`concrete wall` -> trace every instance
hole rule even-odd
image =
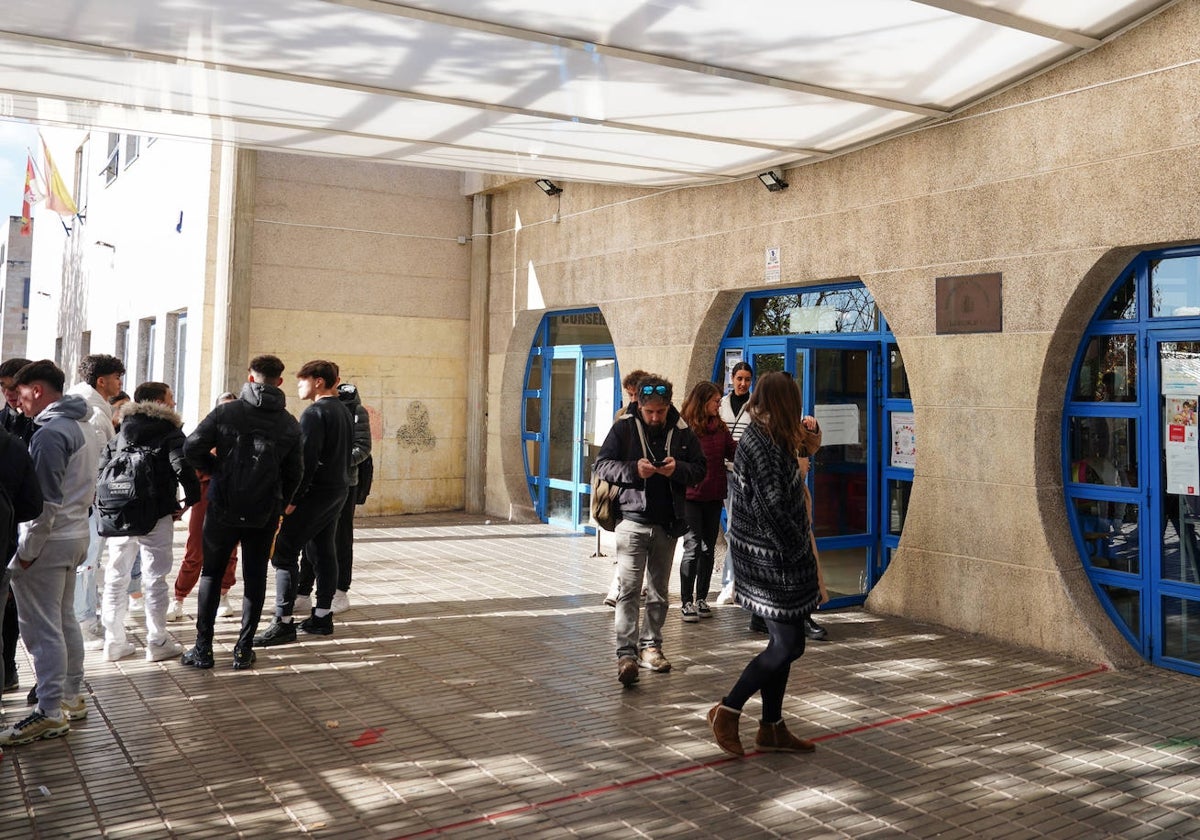
[[[610,326],[622,368],[660,370],[682,387],[710,374],[716,343],[741,293],[764,286],[764,249],[781,246],[783,287],[857,277],[873,292],[899,340],[910,379],[921,450],[901,548],[867,606],[1086,659],[1138,661],[1098,608],[1068,534],[1059,468],[1061,407],[1070,360],[1091,313],[1125,261],[1140,249],[1200,239],[1200,63],[1200,3],[1185,2],[1090,54],[1016,87],[949,122],[838,158],[786,172],[790,190],[768,194],[754,178],[731,185],[658,192],[567,183],[561,196],[548,198],[529,182],[502,187],[493,197],[491,284],[490,400],[488,509],[497,515],[530,516],[519,443],[520,380],[533,331],[545,310],[599,304]],[[936,276],[1003,272],[1004,330],[992,335],[938,336],[933,321]]]
[[[0,289],[3,293],[0,299],[0,359],[5,359],[24,356],[27,342],[27,307],[25,303],[26,285],[31,277],[32,235],[21,236],[21,216],[11,216],[0,227],[0,243],[5,244],[0,254]]]
[[[460,509],[464,506],[469,278],[470,272],[471,199],[462,196],[458,173],[273,153],[258,153],[255,184],[248,358],[261,352],[279,355],[287,366],[284,387],[297,414],[304,406],[295,398],[292,374],[307,360],[326,357],[340,365],[343,381],[355,383],[373,418],[375,484],[364,513],[385,514]]]

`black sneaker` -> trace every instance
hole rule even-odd
[[[202,669],[210,669],[214,667],[214,659],[211,646],[204,646],[197,644],[189,650],[182,654],[180,661],[182,665]]]
[[[243,670],[248,669],[252,666],[256,659],[256,654],[253,648],[243,648],[240,646],[235,646],[233,654],[233,659],[232,666],[233,670]]]
[[[253,645],[259,647],[265,647],[281,645],[295,642],[297,638],[295,622],[281,622],[277,618],[272,620],[264,632],[253,638]]]
[[[300,630],[307,634],[314,635],[330,636],[334,634],[333,619],[333,614],[331,613],[323,617],[316,616],[315,613],[300,623]]]

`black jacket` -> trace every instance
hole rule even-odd
[[[665,427],[672,431],[669,455],[676,459],[676,468],[669,480],[659,475],[644,480],[638,476],[637,461],[643,457],[642,444],[636,426],[641,425],[653,448],[655,436],[646,429],[635,402],[624,414],[615,420],[595,460],[592,472],[610,483],[621,486],[620,503],[622,517],[636,521],[673,527],[681,534],[683,526],[686,489],[704,479],[706,472],[706,460],[699,441],[672,405],[669,409]],[[646,497],[669,487],[671,509],[675,522],[653,522],[654,500]],[[662,440],[659,450],[650,453],[651,461],[661,454]]]
[[[0,562],[7,564],[16,548],[17,536],[16,524],[37,518],[43,512],[43,495],[33,462],[24,442],[16,436],[0,429],[0,479],[11,501],[13,512],[13,530],[9,533],[0,535],[0,552],[4,552]],[[7,597],[7,593],[0,592],[0,601]]]
[[[170,471],[156,467],[157,482],[153,491],[157,504],[156,513],[159,518],[179,511],[176,486],[183,486],[185,496],[184,507],[189,507],[200,500],[200,485],[194,469],[185,459],[183,451],[185,437],[181,431],[183,420],[177,413],[165,405],[155,402],[129,402],[122,407],[120,428],[116,436],[107,443],[102,453],[99,466],[101,473],[121,445],[134,445],[154,448],[169,462]]]
[[[237,443],[239,435],[257,432],[274,442],[279,465],[279,485],[276,500],[279,505],[276,515],[291,502],[303,476],[303,462],[300,444],[300,428],[298,422],[286,409],[286,398],[278,387],[248,381],[243,387],[239,399],[216,406],[186,439],[184,449],[185,458],[195,469],[209,476],[217,475],[221,461],[226,458]],[[209,498],[213,496],[213,485],[209,484]]]
[[[345,492],[350,483],[351,453],[353,440],[353,416],[337,397],[315,399],[302,413],[299,419],[303,457],[303,478],[293,500],[296,504],[313,488]]]
[[[355,486],[358,482],[358,466],[370,456],[372,444],[369,415],[362,403],[356,387],[348,382],[338,386],[338,397],[342,404],[350,410],[353,418],[353,437],[350,460],[350,485]]]
[[[33,420],[6,404],[0,410],[0,428],[23,441],[27,448],[35,429]]]

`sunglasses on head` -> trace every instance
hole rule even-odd
[[[640,390],[642,395],[647,396],[654,394],[661,396],[666,396],[668,392],[667,386],[663,385],[658,385],[654,386],[650,385],[643,385]]]

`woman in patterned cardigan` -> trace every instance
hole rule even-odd
[[[770,373],[761,378],[748,406],[754,419],[738,443],[734,464],[733,489],[733,516],[727,536],[734,572],[736,601],[766,620],[770,638],[766,649],[749,662],[732,690],[707,715],[718,745],[730,755],[744,755],[738,731],[741,708],[754,693],[761,693],[763,715],[754,745],[761,751],[811,752],[816,746],[789,733],[782,719],[782,709],[791,663],[802,655],[805,646],[804,619],[828,598],[813,547],[804,481],[798,460],[807,440],[807,432],[818,429],[814,417],[803,417],[799,389],[786,373]]]

